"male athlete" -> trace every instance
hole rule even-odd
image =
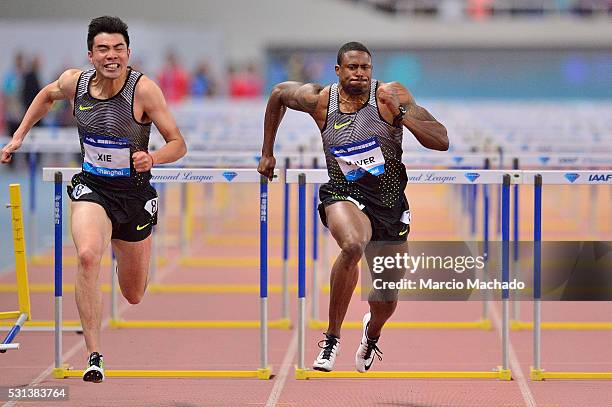
[[[93,19],[89,25],[87,40],[89,60],[94,68],[89,70],[68,69],[56,80],[41,90],[32,102],[11,141],[2,149],[1,162],[8,163],[11,159],[11,154],[19,148],[30,129],[49,111],[56,100],[67,99],[71,100],[78,127],[83,162],[81,172],[73,177],[68,192],[71,199],[71,229],[78,256],[78,269],[75,295],[89,357],[83,380],[91,382],[101,382],[104,378],[104,366],[100,348],[100,332],[102,309],[102,298],[98,282],[101,259],[110,241],[118,263],[118,278],[123,296],[132,304],[140,303],[146,289],[151,249],[151,230],[157,219],[158,201],[156,192],[149,183],[153,165],[176,161],[186,153],[185,143],[157,85],[145,76],[129,67],[130,43],[126,24],[118,18],[105,16]],[[149,134],[153,122],[166,141],[165,145],[155,152],[148,152]]]
[[[358,264],[369,242],[405,242],[409,231],[410,214],[404,191],[408,180],[402,160],[402,141],[403,127],[407,128],[424,147],[445,152],[449,145],[446,128],[425,109],[417,105],[411,93],[397,82],[383,83],[372,79],[372,64],[370,51],[362,43],[348,42],[338,51],[335,69],[339,81],[326,87],[310,83],[284,82],[275,86],[268,101],[264,124],[264,139],[258,171],[271,179],[275,165],[273,147],[278,127],[287,108],[302,111],[311,115],[320,129],[330,181],[320,187],[320,200],[319,211],[323,224],[327,226],[341,250],[332,268],[330,282],[329,324],[324,339],[319,345],[322,349],[312,367],[317,370],[331,371],[340,347],[340,329],[358,278]],[[376,354],[381,359],[377,343],[383,326],[397,306],[397,295],[382,301],[370,292],[369,300],[370,312],[363,317],[363,336],[355,357],[357,371],[364,372],[370,368]]]

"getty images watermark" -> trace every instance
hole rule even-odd
[[[362,292],[370,300],[391,301],[396,299],[417,300],[456,300],[481,299],[501,290],[524,291],[527,287],[527,283],[517,275],[507,281],[502,280],[501,269],[496,262],[500,256],[491,256],[486,247],[479,242],[466,242],[462,241],[438,242],[373,242],[365,250],[365,261],[362,268]]]
[[[380,290],[465,290],[500,290],[504,289],[517,290],[523,290],[526,286],[523,281],[514,280],[506,282],[496,279],[474,278],[442,280],[431,277],[413,279],[409,278],[402,278],[397,281],[388,280],[384,273],[390,270],[394,272],[415,274],[420,271],[444,271],[462,274],[467,271],[480,271],[484,273],[486,265],[485,256],[433,256],[422,253],[417,256],[412,256],[407,253],[397,253],[391,256],[373,256],[372,261],[372,271],[375,276],[372,281],[373,288]]]
[[[502,277],[502,242],[436,241],[412,241],[408,242],[371,242],[365,250],[365,261],[362,265],[362,291],[364,299],[386,301],[398,299],[409,300],[479,300],[500,298],[503,291],[508,290],[512,300],[532,300],[534,295],[534,280],[539,280],[541,299],[551,301],[612,301],[612,241],[545,241],[538,246],[539,258],[534,257],[535,247],[533,242],[520,242],[510,250],[511,261],[506,282]],[[534,274],[535,261],[539,261],[538,274]]]

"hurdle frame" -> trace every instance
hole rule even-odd
[[[152,182],[205,182],[260,183],[260,210],[259,214],[260,222],[260,321],[255,321],[260,330],[260,367],[255,370],[106,370],[105,375],[109,377],[171,377],[175,378],[196,377],[255,378],[266,380],[272,378],[272,369],[268,362],[268,305],[267,298],[268,272],[267,268],[268,248],[268,179],[262,176],[253,169],[152,169]],[[63,364],[62,357],[62,201],[62,183],[81,170],[77,168],[43,168],[43,181],[53,181],[55,185],[54,191],[55,259],[55,360],[53,372],[55,378],[83,377],[83,370],[75,370]],[[237,174],[231,181],[227,180],[222,174],[227,171],[231,171]],[[195,181],[188,179],[190,177],[197,177]]]
[[[565,371],[546,371],[541,364],[541,332],[543,323],[541,319],[541,253],[542,231],[542,185],[612,185],[612,171],[523,171],[523,184],[532,184],[534,188],[534,244],[533,248],[534,252],[533,260],[534,282],[533,299],[534,303],[533,312],[533,364],[530,368],[530,376],[533,381],[541,381],[547,379],[612,379],[612,372],[587,372]],[[607,174],[609,181],[589,181],[589,176],[593,174]],[[571,182],[566,176],[570,173],[577,177]],[[595,324],[593,323],[573,323],[578,324]],[[561,325],[568,323],[556,323]]]
[[[15,270],[17,287],[18,307],[18,311],[12,311],[0,312],[0,320],[7,319],[17,318],[7,334],[0,344],[0,353],[4,353],[8,350],[19,349],[20,343],[13,343],[13,341],[21,330],[24,324],[31,319],[31,313],[29,284],[27,270],[26,239],[25,241],[21,193],[20,184],[9,184],[9,203],[5,206],[11,209],[13,244],[15,259]]]
[[[542,330],[612,330],[612,322],[598,321],[559,321],[555,322],[547,321],[541,321],[539,327]],[[519,227],[519,187],[515,184],[514,207],[513,223],[514,225],[514,238],[513,273],[516,277],[520,272],[519,253],[518,249],[519,241],[518,227]],[[538,174],[565,174],[570,173],[583,174],[602,173],[602,171],[578,171],[569,169],[567,170],[528,170],[522,171],[526,176],[524,184],[534,184],[535,182],[532,178]],[[534,321],[529,321],[521,320],[518,305],[518,301],[513,301],[513,311],[511,317],[510,324],[511,330],[534,330]],[[585,165],[589,163],[588,159],[594,159],[585,155],[569,155],[567,156],[545,156],[531,157],[532,160],[539,158],[547,160],[553,158],[556,167],[564,167],[563,160],[573,161],[576,160],[583,160]],[[600,156],[594,155],[603,164],[612,165],[612,160],[607,156]],[[554,185],[569,185],[573,183],[564,178],[561,179],[557,178]],[[519,168],[519,160],[514,158],[513,167],[518,170]],[[592,183],[586,183],[581,182],[577,184],[596,186]]]
[[[488,317],[488,297],[482,301],[482,314],[480,320],[468,321],[389,321],[384,325],[388,329],[438,329],[489,330],[493,327],[491,321]],[[318,301],[319,297],[318,278],[318,251],[317,247],[318,225],[318,212],[316,203],[318,199],[317,183],[313,183],[313,221],[312,225],[313,235],[313,274],[312,278],[313,296],[310,315],[307,326],[312,329],[327,329],[327,321],[318,319],[319,310]],[[488,185],[483,183],[483,238],[485,255],[488,249],[489,235],[489,202]],[[476,208],[477,184],[455,184],[469,189],[467,194],[470,202],[470,225],[472,235],[475,236],[476,222]],[[344,321],[343,328],[348,329],[362,329],[362,321]],[[491,161],[488,156],[484,161],[484,169],[489,170]],[[330,288],[328,284],[323,286],[323,292],[329,294]],[[479,171],[469,168],[463,169],[470,172]],[[360,292],[361,287],[357,286],[355,292]],[[470,156],[473,161],[480,156]]]
[[[326,170],[296,170],[287,170],[287,183],[298,183],[298,229],[299,233],[298,240],[298,347],[297,364],[295,368],[295,378],[299,380],[314,378],[474,378],[508,380],[512,380],[512,373],[509,367],[509,290],[502,290],[502,363],[496,369],[489,371],[383,371],[360,373],[353,371],[342,371],[322,372],[305,368],[306,293],[306,184],[325,183],[329,180]],[[495,170],[406,170],[407,174],[411,183],[435,184],[440,182],[425,181],[440,176],[446,176],[453,177],[453,181],[444,182],[448,184],[502,184],[502,219],[505,226],[502,231],[502,281],[508,281],[509,275],[509,191],[511,182],[521,182],[521,173]],[[472,180],[466,174],[477,172],[479,176]],[[421,183],[413,180],[423,178],[423,174],[430,174]]]

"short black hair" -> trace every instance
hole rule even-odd
[[[371,58],[371,54],[370,52],[366,46],[359,42],[349,42],[342,45],[342,46],[339,50],[337,56],[337,64],[341,66],[341,61],[343,56],[346,52],[353,51],[361,51],[367,53]]]
[[[88,27],[87,44],[88,50],[92,52],[94,37],[100,33],[117,34],[123,35],[127,46],[129,48],[130,43],[127,24],[117,17],[103,16],[92,19]]]

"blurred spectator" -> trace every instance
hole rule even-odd
[[[476,20],[482,20],[487,19],[490,17],[492,10],[492,6],[493,0],[468,0],[467,12],[471,19]]]
[[[209,67],[207,63],[202,61],[203,62],[199,62],[191,79],[191,95],[195,97],[211,97],[216,96],[216,85],[214,80],[211,75]]]
[[[34,56],[31,61],[29,68],[25,73],[23,77],[22,100],[22,106],[27,107],[31,104],[35,97],[41,89],[39,77],[40,64],[40,60],[38,56]]]
[[[305,63],[303,55],[300,53],[293,53],[289,58],[287,62],[287,73],[289,81],[296,81],[298,82],[307,83],[312,81],[308,74]]]
[[[15,53],[13,65],[6,73],[3,79],[2,88],[2,92],[4,96],[4,117],[6,125],[6,132],[9,137],[13,135],[19,125],[24,113],[24,107],[22,103],[22,96],[24,69],[24,60],[22,52]]]
[[[250,98],[261,97],[263,90],[263,80],[257,70],[255,64],[249,63],[244,71],[236,72],[234,67],[230,66],[228,70],[230,96],[234,98]]]
[[[187,73],[178,60],[177,56],[171,51],[169,51],[166,56],[166,63],[158,79],[160,88],[161,88],[167,101],[172,102],[178,102],[183,100],[188,95],[189,79]]]

